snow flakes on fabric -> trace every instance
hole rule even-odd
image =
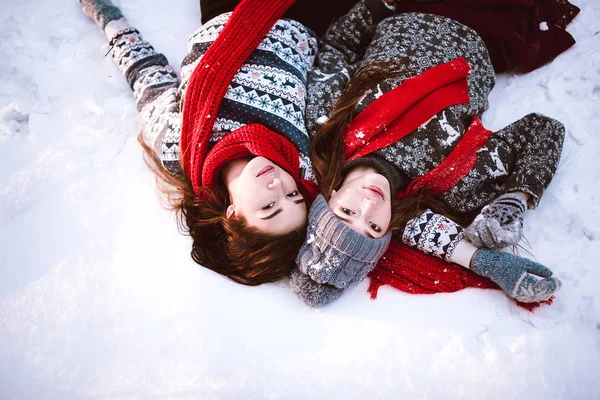
[[[381,150],[384,157],[412,179],[421,176],[439,165],[450,153],[461,139],[474,116],[480,116],[488,107],[488,96],[495,83],[495,74],[485,45],[475,31],[451,19],[431,14],[406,13],[389,17],[378,24],[367,47],[361,47],[360,33],[368,30],[369,19],[353,14],[346,22],[335,24],[325,39],[314,70],[309,73],[307,125],[311,136],[318,127],[317,118],[329,114],[350,78],[344,75],[370,63],[382,61],[393,62],[396,68],[394,77],[384,79],[367,89],[355,108],[355,114],[359,113],[380,95],[400,85],[407,79],[437,65],[448,62],[461,55],[471,65],[471,73],[467,78],[470,102],[447,107],[403,139]],[[469,212],[479,209],[504,192],[520,190],[532,195],[532,206],[536,205],[555,172],[560,156],[565,129],[560,122],[539,114],[531,114],[493,134],[477,155],[477,161],[473,169],[450,190],[439,196],[454,212]],[[327,80],[321,79],[325,72]]]

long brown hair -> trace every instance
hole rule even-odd
[[[353,76],[338,99],[327,121],[318,131],[311,144],[311,154],[315,175],[322,193],[328,201],[333,190],[339,188],[343,181],[342,170],[344,163],[344,131],[355,116],[355,106],[364,95],[366,90],[385,80],[399,76],[396,64],[391,62],[374,62],[363,67]],[[392,199],[392,219],[388,230],[393,231],[403,229],[407,221],[419,215],[428,208],[437,213],[442,214],[466,227],[475,217],[476,213],[458,213],[449,211],[447,206],[437,197],[428,196],[420,192],[416,196]]]
[[[144,158],[146,163],[156,176],[156,182],[166,201],[166,207],[175,211],[179,230],[193,239],[191,257],[195,262],[224,276],[240,284],[254,286],[269,282],[274,282],[286,277],[295,265],[295,258],[305,238],[306,230],[305,225],[294,231],[278,236],[265,234],[248,225],[243,218],[226,218],[225,211],[229,205],[228,190],[220,185],[202,188],[201,196],[196,195],[191,183],[185,174],[175,175],[165,170],[156,154],[144,141],[141,132],[137,139],[144,150]]]

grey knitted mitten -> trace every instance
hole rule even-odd
[[[324,306],[338,299],[342,295],[344,290],[331,285],[319,283],[313,280],[307,275],[303,273],[298,269],[294,269],[291,274],[290,279],[290,284],[294,293],[306,304],[312,307],[319,307]]]
[[[470,269],[474,272],[482,276],[487,277],[499,285],[502,290],[510,297],[525,303],[529,303],[545,301],[561,288],[561,281],[556,278],[552,277],[552,271],[546,267],[540,264],[527,259],[508,253],[494,251],[486,249],[479,249],[476,254]]]
[[[523,217],[528,205],[525,200],[521,195],[514,193],[508,193],[500,196],[491,203],[483,208],[480,213],[469,227],[464,232],[464,236],[474,245],[479,248],[484,247],[492,249],[499,249],[517,244],[521,238],[523,225]]]
[[[81,6],[84,14],[93,19],[97,24],[103,30],[109,22],[123,18],[123,15],[118,7],[117,7],[109,0],[77,0]]]

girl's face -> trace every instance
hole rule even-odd
[[[231,204],[227,210],[227,218],[243,217],[249,225],[254,227],[265,233],[276,234],[283,234],[288,233],[307,223],[307,209],[302,195],[298,190],[296,183],[292,176],[277,165],[264,157],[257,157],[250,160],[246,159],[238,159],[226,165],[223,170],[223,177],[231,198]]]
[[[391,220],[391,199],[390,186],[386,177],[374,171],[361,171],[350,171],[339,190],[333,192],[328,204],[336,216],[352,229],[365,236],[375,238],[380,238],[386,234]]]

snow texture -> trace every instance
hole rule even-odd
[[[594,0],[573,0],[583,11],[568,28],[578,43],[548,65],[528,74],[507,74],[500,76],[483,119],[488,128],[496,130],[534,110],[563,121],[568,131],[559,170],[537,209],[526,214],[524,231],[536,260],[553,269],[564,285],[553,305],[531,313],[518,308],[500,292],[471,289],[452,294],[411,295],[383,286],[376,301],[370,301],[365,280],[331,305],[317,310],[302,305],[285,282],[257,287],[240,286],[196,265],[189,256],[191,239],[178,233],[172,214],[162,208],[152,175],[144,164],[136,137],[140,129],[132,93],[110,58],[105,58],[106,40],[93,22],[83,15],[76,1],[2,0],[0,7],[0,389],[1,399],[393,399],[404,398],[593,399],[600,393],[600,272],[598,256],[600,235],[600,33],[600,3]],[[116,1],[133,25],[177,66],[185,55],[187,36],[199,26],[198,1],[145,2],[140,0]]]

